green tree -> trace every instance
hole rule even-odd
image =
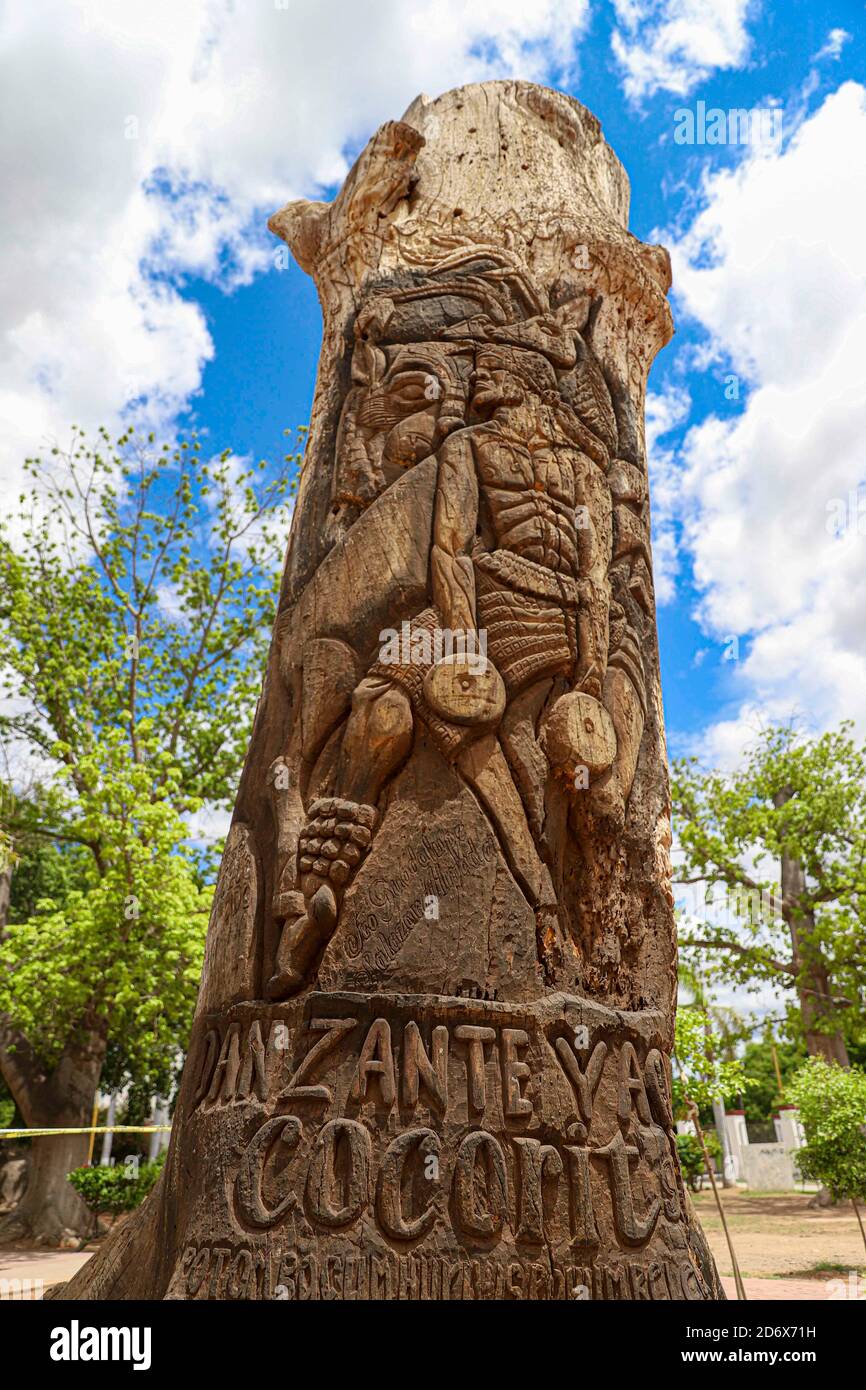
[[[803,1177],[820,1183],[830,1191],[834,1199],[851,1199],[866,1247],[866,1232],[858,1203],[866,1200],[866,1073],[857,1068],[844,1069],[813,1055],[794,1077],[788,1089],[792,1101],[799,1107],[800,1119],[805,1131],[806,1143],[794,1156]]]
[[[685,1180],[694,1192],[700,1189],[700,1180],[705,1170],[705,1163],[703,1150],[697,1136],[689,1133],[679,1133],[676,1137],[676,1143],[679,1163]]]
[[[742,1053],[743,1072],[749,1083],[743,1097],[745,1114],[748,1122],[758,1124],[769,1123],[781,1104],[788,1103],[788,1086],[795,1073],[805,1060],[807,1055],[802,1042],[767,1036],[748,1042]],[[782,1080],[781,1092],[772,1055],[772,1046],[776,1048],[776,1055]]]
[[[14,1122],[15,1108],[14,1100],[0,1077],[0,1128],[12,1127]],[[0,1164],[4,1157],[3,1149],[0,1147]]]
[[[23,918],[0,927],[0,1071],[28,1127],[86,1126],[106,1059],[122,1052],[127,1070],[140,1078],[166,1076],[184,1042],[194,1006],[209,896],[199,863],[185,847],[189,817],[202,807],[229,806],[245,748],[269,640],[284,541],[285,513],[298,455],[287,455],[276,469],[244,464],[227,451],[208,459],[196,437],[163,447],[130,429],[113,443],[103,429],[93,445],[75,428],[70,449],[27,462],[32,480],[13,522],[0,529],[0,638],[12,711],[0,721],[8,762],[22,745],[42,769],[40,795],[16,797],[3,811],[3,831],[22,855],[39,842],[65,848],[77,858],[75,878],[32,895]],[[86,1229],[86,1211],[65,1178],[87,1152],[75,1137],[34,1140],[32,1181],[11,1233],[55,1241],[66,1229]]]
[[[686,996],[686,1002],[682,1007],[694,1007],[704,1012],[712,1029],[717,1036],[720,1048],[725,1057],[733,1057],[736,1044],[749,1035],[750,1026],[736,1010],[728,1006],[722,1006],[715,1002],[712,996],[711,981],[701,972],[696,961],[681,959],[678,964],[678,981],[681,997]]]
[[[1,920],[21,921],[34,914],[39,900],[46,898],[61,900],[75,887],[83,887],[92,861],[90,851],[78,844],[64,840],[56,841],[39,834],[31,835],[23,831],[16,834],[14,851],[10,857],[7,902]],[[56,818],[56,801],[36,783],[28,787],[25,794],[14,795],[7,789],[0,813],[3,823],[21,825],[25,819],[35,822],[46,822]]]
[[[866,978],[866,959],[862,950],[863,921],[866,916],[866,750],[853,740],[848,723],[839,730],[814,738],[800,737],[789,727],[772,727],[763,733],[746,756],[742,768],[731,774],[701,771],[694,760],[675,764],[672,793],[677,829],[686,860],[682,882],[724,886],[726,895],[722,920],[701,911],[701,921],[687,925],[682,940],[688,952],[712,953],[717,972],[729,981],[750,986],[768,982],[797,996],[800,1032],[808,1052],[848,1065],[846,1034],[855,1039],[861,1030]]]
[[[738,1094],[747,1085],[741,1061],[727,1056],[723,1040],[713,1028],[709,1014],[703,1009],[696,1007],[680,1007],[676,1014],[674,1055],[674,1100],[680,1110],[693,1105],[700,1109],[711,1107],[715,1099],[725,1100]]]
[[[704,1150],[697,1136],[690,1133],[680,1133],[675,1137],[679,1162],[685,1179],[694,1192],[700,1190],[700,1177],[705,1171]],[[717,1138],[711,1134],[705,1137],[706,1149],[711,1158],[719,1162],[722,1156],[722,1150]]]

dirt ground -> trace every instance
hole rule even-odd
[[[28,1248],[21,1246],[7,1246],[0,1248],[0,1301],[23,1299],[27,1300],[38,1299],[54,1285],[69,1280],[90,1257],[93,1251],[77,1252]]]
[[[758,1193],[737,1189],[723,1189],[720,1195],[743,1277],[812,1279],[817,1282],[848,1281],[849,1272],[860,1278],[860,1291],[866,1295],[866,1251],[853,1208],[849,1202],[826,1208],[810,1208],[811,1193]],[[693,1199],[721,1275],[732,1275],[731,1260],[712,1193],[704,1190]],[[828,1296],[830,1289],[816,1290],[815,1297]]]

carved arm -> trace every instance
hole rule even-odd
[[[449,436],[439,450],[439,467],[435,505],[431,562],[433,601],[444,625],[454,631],[475,632],[476,613],[474,567],[468,552],[475,535],[479,501],[478,483],[470,430],[461,430]]]

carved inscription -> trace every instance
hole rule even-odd
[[[517,1261],[523,1292],[503,1297],[671,1297],[673,1247],[684,1253],[682,1185],[676,1163],[666,1066],[659,1050],[609,1031],[493,1004],[429,1001],[421,1011],[382,997],[383,1013],[359,997],[326,1011],[330,996],[321,996],[299,1036],[278,1013],[227,1020],[205,1033],[197,1092],[202,1120],[240,1107],[246,1136],[234,1178],[233,1208],[239,1229],[302,1240],[374,1229],[400,1255],[392,1276],[415,1287],[434,1277],[427,1264],[403,1265],[400,1248],[415,1252],[440,1231],[465,1248]],[[322,1293],[324,1273],[305,1274],[300,1264],[286,1283],[296,1297],[375,1297],[369,1264],[350,1295]],[[562,1279],[532,1293],[533,1261],[542,1248],[556,1251],[563,1262]],[[546,1118],[551,1107],[564,1116],[563,1133],[552,1131]],[[576,1259],[590,1271],[574,1281],[566,1271]],[[457,1274],[435,1276],[450,1289]],[[635,1266],[634,1255],[648,1251],[654,1256]],[[299,1038],[297,1053],[286,1045],[290,1037]],[[472,1287],[471,1259],[463,1272]]]
[[[436,836],[423,834],[420,847],[409,862],[392,875],[379,874],[369,877],[353,903],[354,927],[345,935],[344,950],[351,961],[363,953],[368,961],[367,970],[374,981],[376,971],[384,970],[413,931],[428,922],[427,903],[430,896],[441,900],[478,872],[495,854],[492,838],[477,844],[455,833],[443,832]]]
[[[264,1299],[295,1302],[393,1300],[434,1301],[490,1300],[637,1301],[697,1300],[706,1297],[691,1263],[666,1256],[645,1265],[629,1259],[586,1265],[514,1260],[495,1265],[488,1260],[411,1254],[328,1254],[306,1251],[215,1244],[189,1245],[183,1250],[178,1274],[184,1296],[201,1299]]]

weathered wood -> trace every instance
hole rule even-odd
[[[147,1210],[70,1284],[66,1296],[281,1298],[715,1298],[723,1295],[679,1176],[668,1089],[676,978],[669,821],[651,568],[643,406],[647,369],[670,334],[668,255],[628,234],[628,180],[590,113],[565,96],[521,82],[498,82],[420,99],[372,138],[333,204],[294,202],[270,220],[319,287],[325,330],[312,422],[272,649],[213,911],[202,990],[166,1173]]]

